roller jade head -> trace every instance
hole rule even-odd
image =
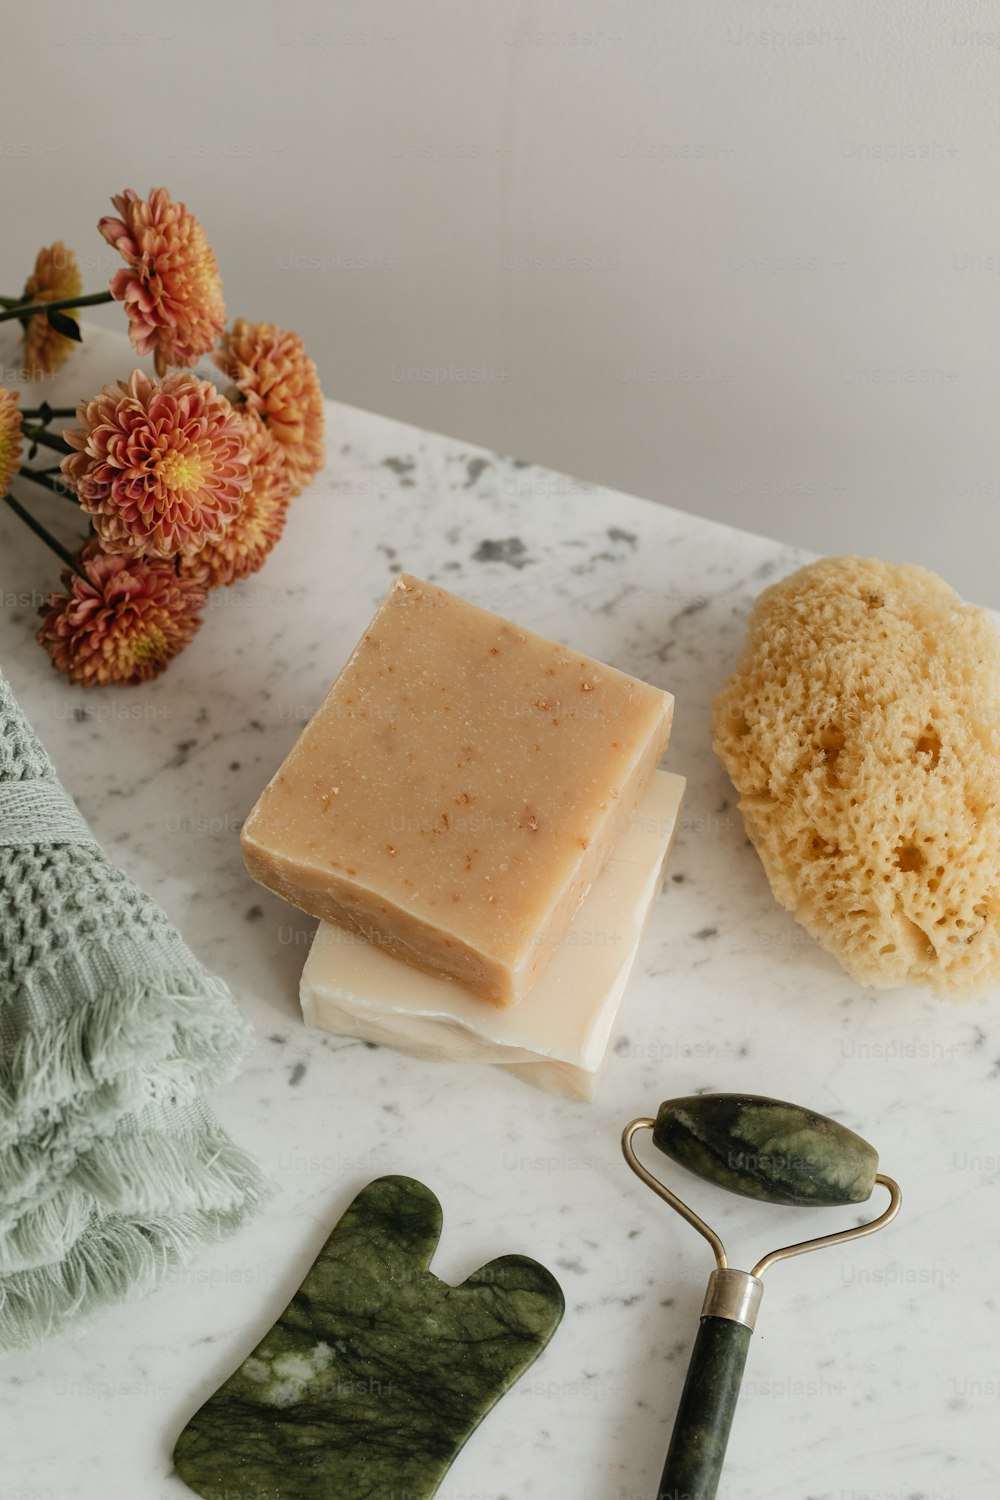
[[[739,1195],[779,1205],[820,1207],[862,1203],[871,1197],[878,1170],[878,1154],[871,1145],[843,1125],[803,1107],[762,1096],[742,1094],[704,1094],[669,1100],[660,1105],[652,1132],[654,1144],[670,1158],[698,1176]]]

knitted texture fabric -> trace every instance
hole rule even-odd
[[[51,763],[0,674],[0,1348],[23,1348],[94,1314],[104,1306],[147,1293],[200,1249],[239,1227],[265,1197],[264,1181],[252,1160],[230,1140],[202,1100],[202,1089],[235,1074],[249,1034],[221,982],[205,971],[156,904],[107,859],[58,781]]]

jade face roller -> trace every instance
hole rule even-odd
[[[634,1119],[623,1131],[622,1150],[631,1169],[711,1244],[717,1265],[711,1274],[657,1500],[715,1500],[751,1336],[763,1291],[762,1275],[775,1262],[822,1247],[842,1243],[874,1232],[893,1220],[902,1202],[898,1184],[878,1171],[878,1154],[866,1141],[835,1121],[795,1105],[760,1096],[736,1094],[707,1094],[666,1101],[655,1118]],[[748,1272],[730,1268],[720,1236],[639,1161],[632,1144],[636,1133],[650,1129],[654,1144],[671,1159],[702,1178],[738,1194],[774,1204],[815,1207],[855,1204],[867,1201],[877,1183],[889,1191],[890,1205],[870,1222],[770,1251]]]

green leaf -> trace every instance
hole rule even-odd
[[[46,315],[49,326],[58,333],[76,342],[82,342],[82,336],[77,321],[65,313],[49,310]]]

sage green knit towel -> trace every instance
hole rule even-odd
[[[55,776],[55,771],[0,674],[0,1348],[23,1348],[116,1302],[145,1294],[205,1245],[235,1230],[266,1196],[259,1168],[228,1137],[200,1097],[203,1087],[235,1074],[248,1036],[223,984],[204,970],[156,904],[108,861]]]

